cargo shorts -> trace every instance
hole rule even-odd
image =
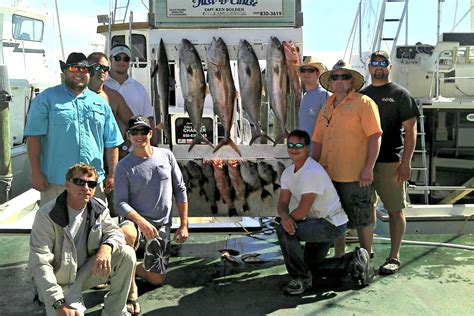
[[[358,182],[337,182],[333,181],[334,186],[339,196],[343,208],[349,219],[348,228],[355,229],[363,228],[373,224],[373,215],[371,199],[371,186],[364,187],[360,187]]]

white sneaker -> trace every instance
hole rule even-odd
[[[127,310],[126,306],[125,306],[122,311],[121,316],[131,316],[133,315],[129,312]],[[102,316],[115,316],[113,315],[109,315],[103,308],[101,315]]]

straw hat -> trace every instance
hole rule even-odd
[[[359,72],[353,69],[350,65],[345,63],[346,62],[342,60],[340,60],[333,66],[332,70],[326,72],[320,76],[319,81],[323,88],[331,92],[333,92],[330,86],[330,78],[334,70],[343,70],[351,74],[353,79],[352,84],[353,90],[357,91],[361,89],[365,83],[364,78]]]
[[[295,65],[295,66],[298,72],[299,71],[301,67],[313,67],[317,69],[318,69],[319,73],[321,74],[327,71],[327,67],[321,62],[320,62],[318,58],[314,56],[306,56],[304,59],[302,64],[299,64]]]

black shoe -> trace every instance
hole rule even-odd
[[[374,270],[371,264],[370,260],[370,256],[367,251],[363,248],[356,248],[353,253],[354,253],[353,259],[349,266],[349,273],[352,279],[361,283],[361,285],[367,285],[371,283],[374,277]]]

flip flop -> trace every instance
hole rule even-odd
[[[222,260],[226,260],[234,264],[238,264],[237,265],[241,264],[241,261],[239,259],[232,255],[227,251],[222,251],[221,254],[221,258]]]
[[[384,264],[381,265],[379,269],[379,274],[382,275],[390,275],[396,273],[399,269],[401,264],[400,260],[399,260],[395,258],[387,258]]]
[[[222,248],[224,249],[219,249],[218,252],[220,252],[222,255],[225,251],[226,252],[231,255],[234,256],[239,255],[240,253],[239,251],[234,249],[228,248]]]

